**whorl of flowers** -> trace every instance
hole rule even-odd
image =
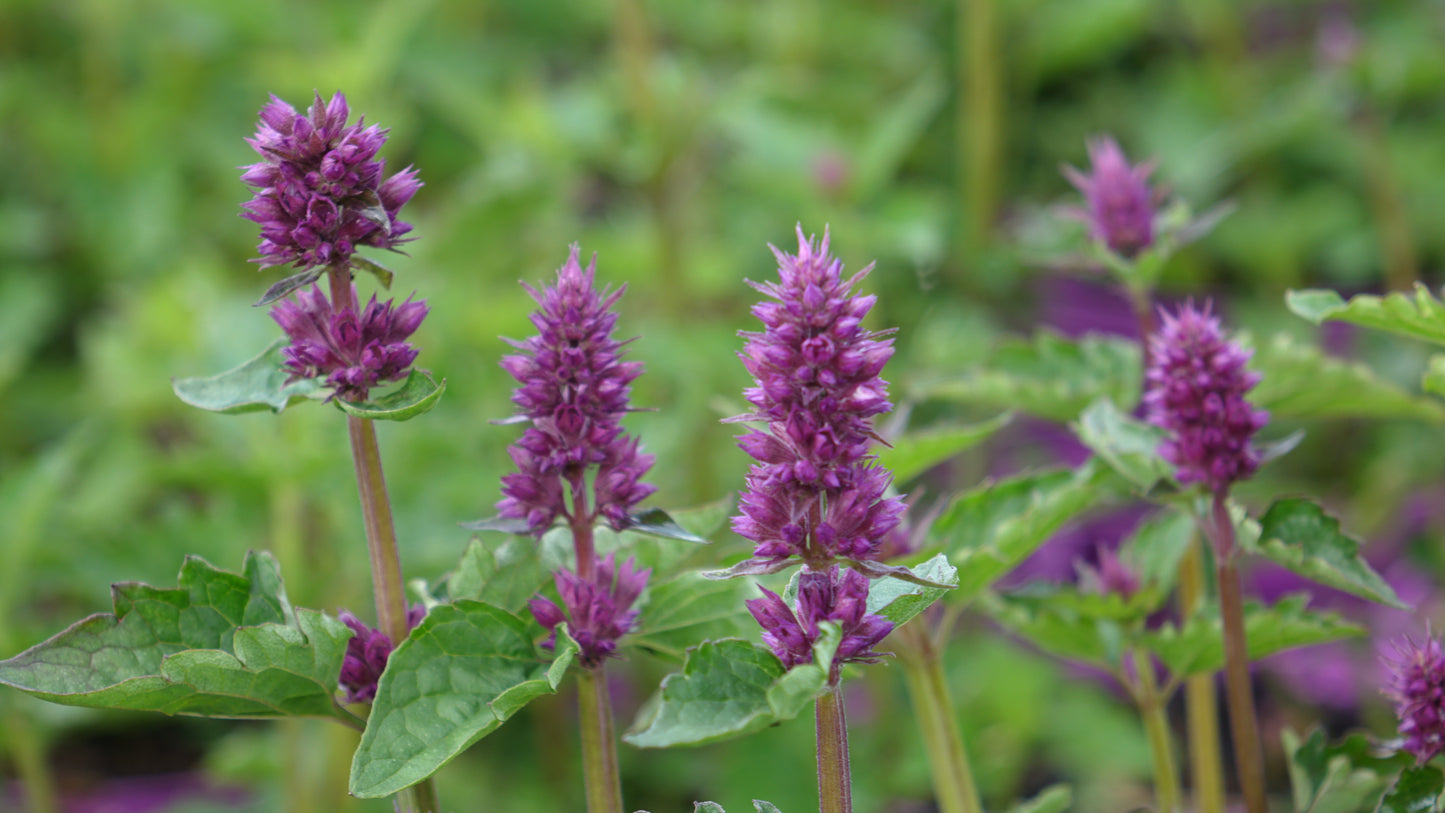
[[[1389,663],[1391,674],[1384,692],[1395,705],[1395,710],[1400,722],[1399,731],[1404,739],[1404,749],[1415,756],[1418,764],[1423,764],[1445,751],[1445,651],[1438,640],[1428,636],[1423,644],[1417,644],[1408,638],[1396,645],[1396,658]]]
[[[633,629],[639,612],[631,608],[646,586],[651,570],[636,570],[635,561],[630,559],[619,568],[615,565],[615,554],[610,554],[596,563],[595,580],[586,579],[565,568],[555,571],[554,578],[562,603],[561,607],[541,595],[530,600],[529,606],[537,621],[552,632],[543,646],[549,649],[555,648],[556,626],[565,621],[570,635],[580,646],[578,661],[585,667],[594,667],[615,654],[618,639]]]
[[[872,265],[845,281],[840,260],[828,256],[828,233],[816,246],[798,227],[799,252],[793,256],[772,248],[779,264],[779,281],[749,284],[771,299],[752,308],[765,327],[762,332],[742,332],[747,342],[741,357],[756,383],[744,392],[755,411],[732,420],[766,422],[766,431],[753,430],[739,439],[739,446],[758,461],[750,468],[734,530],[755,543],[755,558],[779,562],[795,555],[818,566],[835,558],[862,559],[872,557],[905,508],[900,501],[883,497],[891,476],[873,463],[868,450],[876,438],[871,418],[892,408],[880,372],[893,353],[892,340],[861,325],[876,297],[852,294],[851,287],[872,269]]]
[[[393,649],[393,643],[386,634],[367,625],[350,612],[344,610],[339,613],[339,619],[353,631],[353,636],[348,642],[338,683],[343,691],[345,703],[372,702],[376,695],[378,682]],[[426,614],[425,608],[418,605],[410,608],[408,612],[408,626],[413,629]]]
[[[502,517],[526,520],[532,533],[541,534],[562,514],[574,521],[589,521],[600,514],[617,530],[627,526],[631,509],[656,488],[640,481],[653,462],[623,430],[619,421],[629,409],[630,384],[642,371],[642,363],[621,360],[622,343],[611,338],[617,315],[610,310],[624,290],[594,289],[595,257],[585,270],[579,264],[579,247],[573,244],[567,262],[558,270],[555,284],[540,292],[522,283],[541,307],[530,318],[540,333],[524,342],[508,342],[521,353],[505,356],[500,365],[520,383],[511,400],[531,425],[509,451],[519,470],[503,477],[503,498],[497,506]],[[576,495],[582,491],[586,468],[595,465],[594,500],[587,517],[573,517],[566,503],[565,481]]]
[[[1087,208],[1082,218],[1089,225],[1091,237],[1121,256],[1131,258],[1154,243],[1154,210],[1153,195],[1147,180],[1153,169],[1152,161],[1131,166],[1116,141],[1110,136],[1089,141],[1088,149],[1093,171],[1087,176],[1070,166],[1062,168],[1066,178],[1084,194]]]
[[[260,123],[255,136],[246,140],[264,160],[243,168],[242,180],[257,190],[253,199],[244,205],[245,217],[261,225],[258,262],[264,267],[289,264],[304,268],[346,263],[359,245],[390,249],[403,242],[412,226],[397,219],[399,210],[421,186],[415,171],[410,167],[385,179],[385,160],[375,158],[388,132],[376,126],[365,127],[362,120],[348,126],[349,110],[344,96],[339,92],[324,104],[319,94],[304,116],[276,96],[260,111]]]
[[[360,315],[351,306],[337,310],[317,286],[295,290],[293,299],[279,301],[270,313],[293,343],[283,350],[284,366],[293,379],[323,376],[334,396],[346,401],[365,401],[373,386],[406,378],[418,351],[407,340],[429,312],[425,301],[407,301],[396,307],[393,300],[379,302],[374,295]]]
[[[1214,493],[1222,493],[1234,482],[1251,476],[1259,466],[1259,457],[1251,442],[1255,433],[1266,424],[1269,413],[1253,408],[1244,396],[1259,380],[1259,374],[1244,370],[1252,353],[1223,338],[1218,319],[1211,314],[1209,303],[1200,311],[1190,302],[1173,315],[1161,310],[1162,324],[1150,341],[1150,365],[1146,374],[1146,392],[1143,399],[1149,422],[1168,430],[1168,436],[1160,448],[1161,455],[1176,466],[1180,484],[1203,483]]]
[[[780,596],[762,587],[763,597],[747,601],[748,609],[764,630],[762,638],[788,669],[813,661],[813,646],[822,634],[818,622],[830,621],[839,625],[843,637],[834,658],[830,680],[835,682],[842,664],[850,662],[877,662],[882,655],[872,648],[892,631],[894,625],[883,616],[866,613],[870,580],[856,571],[833,566],[824,571],[804,570],[799,577],[796,611],[788,606]]]

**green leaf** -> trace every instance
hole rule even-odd
[[[1326,514],[1320,506],[1305,498],[1285,498],[1272,504],[1260,521],[1258,537],[1243,527],[1238,535],[1241,546],[1316,582],[1380,603],[1400,609],[1409,609],[1397,596],[1389,584],[1360,557],[1358,541],[1341,532],[1338,520]]]
[[[1056,656],[1104,668],[1118,665],[1123,649],[1123,631],[1118,623],[1108,619],[1080,613],[1070,600],[1084,597],[1070,587],[1052,587],[1044,594],[999,596],[987,593],[980,601],[982,608],[995,620],[1011,632],[1024,638],[1039,648]],[[1115,596],[1094,596],[1100,600],[1112,599],[1122,604],[1123,598]]]
[[[988,365],[938,380],[922,381],[909,388],[908,396],[919,399],[932,398],[994,409],[1017,410],[1059,422],[1075,420],[1086,406],[1101,398],[1131,406],[1139,401],[1141,364],[1137,343],[1121,338],[1089,335],[1075,342],[1048,331],[1038,331],[1028,339],[1010,338],[1002,341]]]
[[[687,648],[702,640],[741,636],[756,628],[744,602],[755,594],[749,580],[724,580],[710,579],[695,571],[687,571],[667,580],[649,585],[637,625],[638,632],[623,639],[628,646],[638,647],[660,656],[681,660]]]
[[[377,420],[405,421],[429,411],[436,405],[446,388],[446,381],[437,382],[425,371],[413,369],[403,385],[372,401],[361,403],[346,402],[338,398],[333,401],[341,410],[356,417]]]
[[[316,282],[327,270],[324,265],[307,269],[299,273],[283,279],[272,285],[252,307],[263,307],[271,304],[284,297],[293,291]]]
[[[1194,517],[1186,511],[1172,510],[1159,513],[1142,522],[1123,544],[1119,554],[1124,563],[1135,571],[1143,585],[1156,587],[1165,593],[1172,587],[1177,576],[1179,563],[1194,540],[1197,527]]]
[[[724,807],[714,802],[706,801],[704,802],[695,802],[695,806],[694,813],[725,813]],[[769,802],[761,800],[753,800],[754,813],[780,813],[777,807]]]
[[[1364,629],[1343,619],[1336,613],[1312,612],[1306,609],[1308,594],[1296,594],[1284,598],[1272,607],[1264,607],[1256,603],[1247,603],[1244,609],[1249,661],[1255,661],[1271,654],[1293,648],[1364,635]],[[1145,643],[1176,676],[1216,672],[1224,666],[1222,631],[1217,605],[1210,605],[1190,618],[1182,628],[1169,625],[1145,634]]]
[[[1407,391],[1379,377],[1366,365],[1325,355],[1318,348],[1298,344],[1285,334],[1280,334],[1267,344],[1258,347],[1250,365],[1262,374],[1260,381],[1249,395],[1251,402],[1270,411],[1272,417],[1296,419],[1383,418],[1411,419],[1438,422],[1445,420],[1445,404]]]
[[[543,658],[532,641],[539,628],[498,607],[464,599],[453,604],[437,606],[391,655],[352,765],[350,793],[367,798],[386,796],[427,778],[476,741],[490,734],[535,697],[553,693],[578,649],[567,635],[558,635],[559,649],[554,658]]]
[[[950,591],[944,588],[924,586],[892,577],[886,577],[873,582],[870,586],[867,604],[867,612],[882,615],[893,623],[896,629],[918,615]],[[914,574],[928,580],[945,584],[958,584],[957,570],[949,561],[945,554],[941,553],[910,569]]]
[[[1072,792],[1070,786],[1063,784],[1055,784],[1044,789],[1030,799],[1019,803],[1010,808],[1008,813],[1064,813],[1072,803]]]
[[[1111,401],[1099,400],[1090,405],[1080,417],[1075,429],[1080,441],[1144,494],[1152,491],[1161,483],[1170,481],[1175,468],[1159,454],[1158,449],[1165,436],[1164,430],[1141,421],[1127,414]]]
[[[377,280],[383,289],[390,290],[394,277],[394,272],[377,262],[354,254],[350,259],[352,266],[371,273]],[[387,222],[382,224],[389,226],[389,221],[383,209],[381,215]]]
[[[937,427],[905,434],[891,441],[891,447],[878,449],[879,464],[893,472],[895,482],[904,483],[989,438],[1013,419],[1011,413],[1003,413],[987,421],[961,426]]]
[[[1427,764],[1409,768],[1402,773],[1396,783],[1386,794],[1382,800],[1378,809],[1379,813],[1437,813],[1441,810],[1442,794],[1445,790],[1445,776],[1439,769]]]
[[[628,531],[664,538],[690,542],[700,544],[707,544],[709,540],[687,530],[665,511],[656,507],[632,517],[632,523],[626,527]]]
[[[1327,320],[1344,321],[1438,344],[1445,344],[1445,306],[1422,284],[1416,283],[1414,300],[1402,293],[1392,293],[1386,296],[1358,295],[1347,301],[1334,291],[1317,289],[1286,292],[1286,303],[1290,310],[1316,324]]]
[[[1316,813],[1353,813],[1375,809],[1391,777],[1413,763],[1413,758],[1397,749],[1381,746],[1362,734],[1355,734],[1336,744],[1328,743],[1323,732],[1316,728],[1303,743],[1294,731],[1286,728],[1282,733],[1295,810]]]
[[[770,802],[755,799],[753,802],[755,813],[780,813],[779,809]]]
[[[351,719],[333,700],[350,630],[342,622],[311,610],[294,611],[286,599],[275,560],[267,553],[248,554],[242,576],[217,569],[197,557],[187,557],[176,588],[156,588],[139,584],[114,584],[114,614],[94,615],[50,639],[0,664],[0,682],[51,702],[88,707],[128,709],[213,717],[258,718],[289,716],[324,716]]]
[[[1430,357],[1426,371],[1422,374],[1422,390],[1437,396],[1445,397],[1445,354],[1435,354]]]
[[[511,536],[501,539],[498,544],[488,544],[482,540],[474,539],[447,580],[447,595],[453,600],[468,599],[494,605],[514,614],[520,612],[531,598],[549,581],[553,568],[542,560],[538,543],[528,537]]]
[[[322,387],[317,379],[300,379],[287,384],[289,374],[282,366],[284,359],[281,349],[290,343],[284,336],[274,342],[260,354],[232,370],[210,377],[172,379],[173,392],[185,403],[205,410],[227,414],[238,414],[268,409],[278,413],[291,404],[318,396]]]

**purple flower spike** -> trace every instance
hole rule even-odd
[[[1123,257],[1131,258],[1154,243],[1152,194],[1147,180],[1153,169],[1152,162],[1131,166],[1116,141],[1111,137],[1106,136],[1089,141],[1088,150],[1092,166],[1091,174],[1085,175],[1072,167],[1063,167],[1065,177],[1084,194],[1087,206],[1083,218],[1090,228],[1091,237]]]
[[[429,312],[425,301],[408,301],[396,307],[391,299],[381,304],[374,295],[359,317],[354,309],[349,307],[337,311],[318,287],[294,292],[295,300],[282,300],[273,307],[271,315],[291,339],[293,344],[283,350],[285,368],[291,375],[291,380],[324,376],[335,397],[354,402],[365,401],[372,386],[405,379],[418,352],[407,340]]]
[[[346,264],[359,245],[391,249],[404,241],[412,226],[397,219],[398,211],[421,188],[415,171],[410,167],[385,179],[385,162],[375,156],[386,139],[386,130],[362,122],[347,126],[349,111],[344,96],[338,93],[324,105],[319,93],[304,116],[274,95],[260,113],[261,121],[255,136],[246,140],[264,160],[244,168],[242,179],[257,190],[252,200],[243,205],[246,217],[262,226],[258,262],[264,267],[291,263],[300,268]]]
[[[595,257],[585,270],[579,265],[579,247],[573,244],[567,262],[558,270],[556,283],[541,292],[522,284],[542,307],[530,317],[540,333],[524,342],[508,342],[521,353],[505,356],[500,365],[520,383],[511,400],[532,425],[509,451],[519,471],[503,477],[503,498],[497,506],[502,517],[526,520],[533,534],[541,535],[560,515],[588,524],[601,515],[618,531],[628,525],[630,509],[657,489],[640,481],[654,462],[623,430],[619,421],[629,410],[630,383],[642,373],[642,363],[621,360],[622,344],[611,337],[617,318],[611,309],[625,289],[597,291],[594,286]],[[580,495],[587,467],[595,467],[594,500],[585,517],[573,517],[567,506],[564,482]]]
[[[1167,430],[1169,435],[1159,449],[1164,458],[1178,467],[1177,478],[1181,484],[1203,483],[1215,494],[1224,493],[1232,483],[1253,475],[1259,464],[1258,454],[1251,444],[1252,436],[1267,423],[1268,412],[1253,408],[1243,396],[1259,381],[1259,374],[1245,371],[1245,365],[1253,353],[1223,339],[1219,322],[1207,302],[1202,312],[1189,302],[1173,315],[1161,310],[1162,323],[1159,332],[1151,338],[1144,403],[1149,421]]]
[[[392,642],[387,634],[368,626],[349,611],[342,610],[338,617],[355,633],[348,642],[339,679],[346,703],[371,702],[375,699],[379,679],[385,668],[393,648]],[[418,605],[408,609],[408,628],[414,628],[425,617],[426,609]]]
[[[894,625],[884,617],[866,612],[870,580],[856,571],[831,566],[827,571],[804,570],[799,579],[796,613],[776,594],[762,587],[763,597],[747,601],[748,609],[763,628],[763,639],[788,669],[813,661],[813,646],[821,634],[819,623],[826,620],[837,623],[841,629],[842,640],[834,657],[830,682],[836,683],[842,664],[852,662],[876,663],[883,655],[871,649],[892,631]]]
[[[1428,636],[1423,644],[1417,644],[1408,637],[1396,645],[1396,658],[1388,664],[1392,675],[1384,692],[1395,704],[1396,713],[1400,720],[1399,732],[1404,738],[1404,750],[1414,754],[1418,764],[1422,765],[1445,751],[1445,651],[1438,640]]]
[[[798,227],[799,252],[793,256],[773,248],[779,264],[779,282],[749,283],[770,299],[752,308],[765,327],[761,333],[741,333],[748,340],[741,357],[756,383],[743,393],[756,411],[731,420],[766,422],[766,431],[752,431],[739,439],[739,446],[758,461],[750,469],[733,529],[755,543],[754,558],[776,563],[795,555],[819,567],[835,558],[872,559],[905,510],[902,502],[883,496],[892,476],[873,464],[868,450],[875,437],[871,418],[892,409],[880,371],[893,353],[892,340],[861,327],[876,298],[852,294],[851,287],[872,270],[872,265],[845,281],[841,262],[828,255],[828,233],[817,246]]]
[[[553,633],[542,646],[548,649],[555,648],[556,626],[564,621],[568,623],[568,632],[580,647],[578,659],[582,666],[592,668],[615,655],[618,639],[633,629],[639,611],[630,609],[646,586],[651,570],[636,571],[635,560],[630,559],[619,568],[615,567],[615,554],[610,554],[597,563],[595,581],[585,579],[565,568],[557,571],[553,576],[563,603],[561,607],[543,596],[534,597],[528,605],[538,622]]]

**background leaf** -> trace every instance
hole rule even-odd
[[[1251,602],[1244,606],[1249,661],[1256,661],[1271,654],[1293,648],[1364,635],[1365,629],[1342,619],[1337,613],[1313,612],[1306,609],[1308,594],[1286,596],[1270,608]],[[1217,606],[1211,605],[1192,616],[1181,628],[1170,625],[1145,634],[1144,642],[1176,677],[1219,671],[1224,665],[1222,629]]]
[[[625,644],[680,661],[687,649],[699,641],[744,635],[757,627],[746,609],[745,601],[757,595],[749,579],[710,579],[695,571],[686,571],[672,578],[649,584],[637,627],[638,631],[624,639]]]
[[[1380,377],[1367,365],[1326,355],[1316,347],[1299,344],[1286,334],[1278,334],[1269,342],[1257,347],[1250,366],[1262,374],[1259,383],[1249,392],[1249,400],[1257,406],[1268,410],[1272,417],[1296,419],[1388,418],[1414,419],[1437,423],[1445,419],[1445,404],[1407,391]]]
[[[510,536],[500,539],[473,539],[456,567],[447,579],[447,594],[452,600],[469,599],[493,605],[512,613],[519,613],[539,590],[549,582],[555,566],[543,560],[538,543],[529,537]]]
[[[1012,419],[1011,413],[1003,413],[989,420],[968,425],[935,427],[906,433],[890,441],[891,446],[877,448],[878,463],[892,472],[896,483],[902,484],[993,436],[997,431],[1010,423]]]
[[[333,401],[342,411],[354,416],[374,420],[405,421],[430,411],[436,406],[446,388],[446,379],[437,382],[427,371],[413,369],[401,386],[373,400],[362,403],[348,402],[338,398]]]
[[[1360,556],[1359,542],[1341,532],[1339,521],[1325,513],[1322,507],[1305,498],[1286,498],[1274,502],[1261,519],[1258,537],[1243,529],[1238,535],[1241,546],[1314,581],[1399,609],[1410,609],[1397,598],[1393,588]]]
[[[1438,344],[1445,344],[1445,306],[1422,284],[1416,283],[1414,300],[1399,292],[1382,297],[1371,295],[1357,295],[1347,301],[1335,291],[1316,289],[1287,292],[1286,303],[1291,311],[1317,324],[1327,320],[1344,321]]]
[[[288,384],[289,373],[284,370],[282,350],[290,341],[283,337],[273,342],[266,350],[236,368],[210,377],[172,379],[173,392],[185,403],[205,410],[227,414],[239,414],[267,409],[279,413],[287,406],[317,396],[322,387],[317,379],[299,379]]]
[[[1384,747],[1361,734],[1354,734],[1337,743],[1329,744],[1322,730],[1316,729],[1303,741],[1289,728],[1282,732],[1295,810],[1319,813],[1350,813],[1375,809],[1391,778],[1413,763],[1411,755],[1391,747]]]
[[[1387,791],[1379,806],[1379,813],[1440,813],[1442,793],[1445,789],[1445,775],[1437,768],[1427,764],[1408,768],[1400,776],[1396,784]]]
[[[1080,441],[1142,493],[1148,493],[1161,483],[1170,481],[1175,468],[1159,454],[1158,448],[1165,436],[1165,431],[1124,413],[1113,401],[1099,400],[1089,405],[1079,417],[1074,429]]]
[[[871,582],[867,604],[867,612],[882,615],[893,622],[895,629],[917,616],[950,591],[944,588],[924,586],[892,577],[887,577]],[[957,584],[957,570],[949,561],[945,554],[941,553],[909,569],[924,579],[945,584]]]

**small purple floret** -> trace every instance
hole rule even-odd
[[[594,580],[585,579],[568,569],[559,569],[553,576],[562,601],[562,607],[541,595],[531,599],[529,606],[536,620],[552,633],[543,645],[547,649],[555,648],[556,626],[566,621],[570,635],[579,645],[578,661],[583,667],[593,668],[615,654],[618,640],[633,629],[639,612],[631,608],[646,586],[651,570],[636,570],[635,560],[630,559],[619,568],[615,564],[615,554],[610,554],[597,563]]]
[[[1259,374],[1244,370],[1252,353],[1224,339],[1218,319],[1212,315],[1209,303],[1200,311],[1190,302],[1173,315],[1161,310],[1162,323],[1158,333],[1150,339],[1150,365],[1146,375],[1146,392],[1143,399],[1149,421],[1170,433],[1159,449],[1164,458],[1175,465],[1180,484],[1203,483],[1215,494],[1224,493],[1232,483],[1250,476],[1258,469],[1259,457],[1251,442],[1255,433],[1267,423],[1268,412],[1253,408],[1244,396],[1259,380]]]
[[[1089,226],[1091,237],[1123,257],[1132,258],[1154,243],[1154,214],[1153,195],[1147,180],[1153,169],[1152,162],[1131,166],[1116,141],[1111,137],[1106,136],[1089,141],[1088,149],[1093,171],[1087,176],[1072,167],[1063,167],[1064,176],[1084,194],[1087,208],[1083,218]]]
[[[1422,765],[1445,751],[1445,650],[1437,639],[1427,637],[1422,645],[1408,638],[1396,644],[1396,658],[1388,663],[1392,675],[1383,693],[1393,702],[1400,722],[1399,731],[1404,739],[1404,750],[1416,756],[1417,764]]]
[[[1097,565],[1089,565],[1081,562],[1076,565],[1078,571],[1080,587],[1086,592],[1102,595],[1117,595],[1127,600],[1140,590],[1139,576],[1118,556],[1117,552],[1105,549],[1099,549]]]
[[[763,640],[788,669],[813,661],[813,646],[821,634],[819,622],[828,621],[838,624],[843,637],[834,658],[830,682],[836,683],[841,665],[850,662],[875,663],[883,656],[872,648],[892,631],[894,625],[884,617],[866,612],[870,580],[856,571],[832,566],[826,571],[803,570],[799,578],[796,612],[776,594],[762,587],[763,597],[747,601],[748,609],[763,628]]]
[[[657,489],[640,481],[652,465],[653,457],[642,453],[637,440],[626,435],[619,421],[629,410],[630,383],[642,373],[642,363],[621,360],[622,343],[612,338],[617,316],[611,309],[625,290],[594,289],[595,257],[585,270],[579,265],[579,247],[573,244],[567,262],[558,270],[556,283],[541,292],[522,284],[541,306],[530,318],[540,333],[524,342],[509,342],[521,352],[504,357],[500,365],[520,383],[511,400],[532,424],[508,450],[519,471],[503,476],[503,498],[497,506],[502,517],[526,520],[533,534],[541,535],[560,516],[568,513],[564,483],[580,494],[587,468],[595,466],[593,503],[589,508],[591,516],[571,519],[586,522],[604,516],[615,530],[628,526],[632,508]]]
[[[280,301],[272,308],[271,315],[293,342],[283,350],[285,368],[292,379],[323,377],[335,396],[350,402],[365,401],[372,386],[405,379],[418,352],[407,340],[428,313],[426,302],[409,300],[396,307],[393,300],[379,302],[374,295],[359,317],[352,307],[334,310],[330,301],[317,286],[295,291],[294,298]]]
[[[354,635],[348,642],[339,679],[346,703],[371,702],[375,699],[379,679],[385,668],[394,646],[388,635],[377,629],[368,626],[349,611],[342,610],[338,618],[353,631]],[[418,604],[408,609],[408,628],[415,628],[425,616],[427,610]]]
[[[257,190],[252,200],[243,205],[247,218],[261,225],[258,262],[264,267],[291,263],[300,268],[346,264],[359,245],[391,249],[403,242],[412,226],[396,218],[401,207],[412,198],[421,185],[412,167],[385,178],[385,161],[375,156],[385,142],[387,131],[375,126],[365,127],[363,121],[348,126],[349,110],[344,96],[338,93],[324,104],[319,94],[304,116],[276,96],[259,112],[261,120],[255,137],[246,140],[264,160],[244,168],[242,179]]]

